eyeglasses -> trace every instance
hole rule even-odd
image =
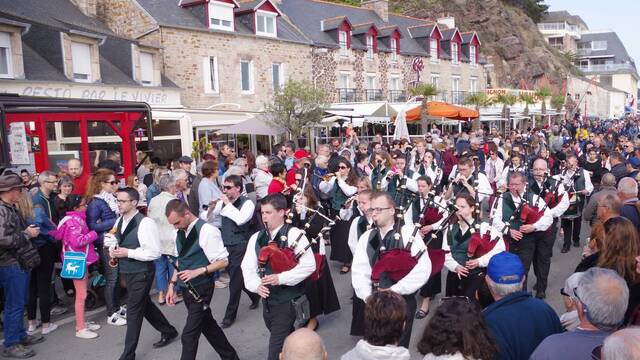
[[[120,203],[125,203],[133,201],[131,200],[125,200],[117,199],[117,202]]]
[[[393,208],[391,207],[386,207],[384,208],[370,208],[370,211],[373,213],[379,213],[385,210],[388,210]]]
[[[222,187],[226,190],[229,190],[234,188],[234,186],[230,186],[226,185]]]

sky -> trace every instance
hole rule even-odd
[[[612,30],[617,33],[631,57],[633,58],[637,66],[640,65],[640,37],[637,36],[640,17],[640,0],[608,0],[604,1],[592,0],[545,0],[545,3],[550,6],[549,11],[553,11],[566,10],[573,15],[579,15],[585,22],[590,30]]]

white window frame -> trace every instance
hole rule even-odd
[[[72,67],[71,72],[73,81],[78,82],[83,82],[88,83],[92,82],[93,75],[92,72],[92,66],[91,55],[92,51],[91,47],[93,45],[81,42],[77,42],[71,41],[71,49]],[[87,76],[86,80],[79,75],[85,75]],[[80,71],[87,71],[85,73]],[[85,56],[83,59],[83,54]]]
[[[277,37],[277,13],[270,12],[266,11],[258,10],[255,14],[255,27],[256,25],[255,31],[257,35],[271,37]],[[268,20],[271,20],[273,25],[272,33],[268,31]],[[263,31],[259,30],[259,25],[263,25]]]
[[[429,82],[438,89],[439,89],[439,85],[440,75],[439,73],[431,73],[430,75]]]
[[[349,89],[350,87],[350,75],[352,75],[348,72],[341,72],[339,73],[338,82],[339,82],[338,85],[339,89]],[[343,79],[346,79],[346,84],[343,83]],[[342,86],[345,85],[347,86]]]
[[[7,63],[6,65],[7,69],[7,73],[0,73],[0,78],[14,78],[13,71],[13,66],[12,61],[13,63],[12,51],[11,40],[12,34],[7,32],[0,32],[0,49],[6,52],[6,59]]]
[[[140,51],[139,55],[140,67],[140,83],[144,86],[154,86],[154,54],[149,52]],[[150,75],[150,77],[145,78],[145,75]],[[147,66],[150,66],[150,69],[147,69]],[[150,65],[148,62],[150,59]]]
[[[438,49],[438,39],[430,39],[429,42],[429,47],[430,61],[433,62],[438,62],[439,58]]]
[[[459,53],[459,48],[458,43],[452,41],[451,44],[451,60],[452,64],[459,64],[460,60]]]
[[[369,60],[373,60],[374,58],[374,40],[372,35],[367,34],[365,38],[367,50],[367,59]]]
[[[203,58],[203,68],[202,75],[203,73],[204,92],[208,94],[219,94],[220,91],[219,86],[219,74],[217,58],[216,56],[207,56]]]
[[[254,80],[254,76],[253,61],[251,60],[245,59],[241,59],[240,62],[240,87],[241,93],[246,94],[254,94],[255,89]],[[242,76],[243,73],[242,68],[242,64],[244,63],[248,63],[248,75],[249,89],[243,89],[243,85]]]
[[[374,73],[367,73],[365,79],[365,90],[376,90],[377,80],[377,75]],[[372,80],[371,82],[370,84],[370,80]]]
[[[606,50],[607,50],[608,44],[606,40],[598,40],[596,41],[592,41],[591,44],[591,50],[595,51]],[[596,44],[600,45],[601,46],[596,46]]]
[[[279,91],[280,90],[284,87],[286,82],[285,79],[284,64],[282,63],[272,63],[271,68],[272,89],[275,91]],[[275,74],[275,70],[274,72],[276,65],[278,68],[278,83],[276,84]]]
[[[235,31],[234,20],[234,11],[233,13],[234,5],[232,4],[215,1],[210,1],[208,5],[208,16],[209,28],[214,29],[226,31]],[[223,24],[224,22],[228,22],[228,27]],[[219,21],[219,24],[214,24],[215,20]]]
[[[479,86],[478,77],[472,76],[471,78],[470,76],[469,89],[470,93],[474,93],[479,91],[478,84]]]
[[[390,75],[389,78],[389,90],[392,91],[399,91],[401,90],[401,86],[400,77],[399,75]]]
[[[471,44],[469,46],[470,64],[473,66],[477,65],[477,60],[476,62],[477,56],[477,49],[475,45]]]
[[[451,78],[451,87],[450,91],[453,92],[460,92],[460,88],[461,76],[457,75],[452,75]],[[454,82],[457,86],[454,87]]]
[[[397,62],[398,60],[398,54],[397,50],[398,46],[397,39],[395,38],[391,38],[390,41],[390,46],[392,51],[391,54],[391,61],[393,62]]]
[[[349,35],[347,31],[339,30],[338,34],[339,40],[339,44],[340,48],[339,52],[341,57],[347,57],[349,54],[348,49],[349,51],[348,41],[348,37]]]

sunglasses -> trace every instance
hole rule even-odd
[[[114,181],[106,181],[103,183],[107,183],[113,185],[114,185],[118,183],[116,180],[112,180]]]
[[[340,166],[337,168],[342,169],[348,169],[348,167],[346,166]]]

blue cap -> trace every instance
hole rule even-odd
[[[629,159],[629,163],[635,168],[636,168],[640,167],[640,159],[636,157],[632,157]]]
[[[513,284],[520,283],[524,277],[524,268],[521,261],[517,255],[507,252],[502,252],[495,255],[490,259],[487,270],[487,274],[492,281],[497,284]]]

